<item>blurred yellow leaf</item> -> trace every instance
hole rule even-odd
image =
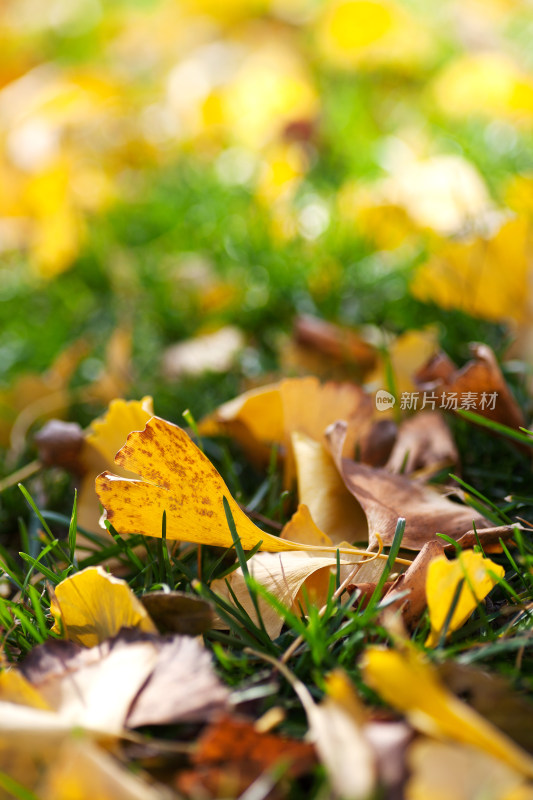
[[[438,644],[459,583],[463,581],[457,604],[448,625],[446,636],[459,629],[485,597],[505,574],[504,568],[470,549],[461,553],[452,561],[448,560],[445,555],[441,555],[432,560],[429,566],[426,581],[426,590],[431,626],[431,631],[426,641],[426,646],[433,647]],[[493,573],[496,577],[492,577],[489,572]]]
[[[428,735],[474,746],[507,764],[525,776],[533,779],[533,758],[510,739],[476,712],[449,692],[440,681],[435,668],[409,644],[402,652],[372,646],[366,650],[362,660],[363,679],[374,689],[394,708],[406,714],[409,722],[417,729]]]
[[[411,293],[422,301],[434,303],[446,309],[457,308],[473,316],[498,322],[507,319],[526,322],[531,314],[530,268],[528,260],[528,252],[531,234],[526,218],[516,218],[504,223],[494,235],[461,241],[443,242],[440,248],[417,271],[411,285]]]
[[[318,97],[305,64],[290,40],[278,30],[275,35],[254,39],[249,44],[249,52],[234,77],[224,88],[221,94],[222,111],[225,124],[235,139],[253,150],[257,150],[274,141],[290,122],[313,118],[318,113]]]
[[[92,647],[116,635],[123,627],[134,627],[149,633],[157,633],[156,628],[142,603],[138,600],[125,581],[106,573],[101,566],[87,568],[60,582],[55,588],[51,610],[56,620],[53,630],[58,634],[62,628],[67,639],[87,647]]]
[[[507,55],[501,52],[491,52],[487,51],[462,55],[453,60],[437,77],[433,89],[438,104],[450,115],[471,117],[474,113],[499,119],[504,118],[530,124],[533,117],[533,77],[520,69],[516,63]]]
[[[386,350],[398,396],[403,392],[412,392],[417,390],[413,380],[414,373],[438,350],[438,332],[436,327],[430,326],[423,329],[407,331],[391,341]],[[386,361],[382,356],[377,367],[367,376],[366,383],[376,389],[386,389],[388,385]],[[393,412],[380,411],[380,419],[386,414]]]
[[[325,681],[326,695],[319,705],[306,704],[305,708],[308,716],[310,731],[320,758],[327,770],[335,794],[347,800],[365,800],[372,796],[377,777],[376,755],[370,741],[365,734],[365,711],[350,680],[344,671],[338,669],[327,675]]]
[[[65,741],[50,762],[38,789],[38,797],[42,800],[114,800],[164,800],[166,793],[162,788],[149,784],[123,766],[108,753],[90,741],[77,738]]]
[[[405,6],[392,0],[330,0],[324,6],[323,13],[319,16],[317,33],[322,54],[326,60],[338,67],[349,69],[360,67],[374,67],[386,65],[411,68],[417,66],[427,58],[432,43],[429,31],[410,14]]]
[[[52,708],[30,682],[15,668],[9,668],[0,671],[0,701],[34,708],[47,711]]]
[[[39,419],[61,414],[66,410],[69,404],[68,384],[75,370],[86,351],[86,343],[79,339],[59,354],[47,371],[40,375],[31,373],[23,374],[15,381],[11,388],[0,392],[0,445],[6,447],[10,445],[16,454],[23,448],[28,429]]]

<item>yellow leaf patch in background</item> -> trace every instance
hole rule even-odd
[[[156,628],[143,605],[135,596],[126,582],[105,572],[101,566],[85,569],[59,583],[55,588],[55,597],[51,607],[56,620],[53,630],[59,633],[61,621],[66,638],[85,647],[92,647],[114,636],[124,627],[134,627],[149,633],[157,633]]]
[[[452,561],[448,560],[445,555],[437,556],[429,565],[426,582],[426,592],[431,624],[431,632],[426,641],[426,646],[433,647],[438,644],[460,582],[463,581],[456,606],[448,625],[446,636],[461,627],[480,603],[498,582],[497,577],[503,578],[505,572],[504,568],[496,564],[479,553],[468,550],[459,554],[458,558]]]

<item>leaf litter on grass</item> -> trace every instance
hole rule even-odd
[[[531,287],[528,253],[533,215],[530,149],[533,95],[527,35],[530,15],[523,4],[445,2],[437,13],[395,0],[256,1],[180,3],[55,3],[50,14],[36,14],[30,0],[6,0],[0,13],[5,58],[0,68],[0,230],[2,310],[0,418],[9,492],[3,495],[0,594],[0,796],[41,800],[241,797],[245,800],[309,797],[518,800],[532,797],[530,736],[532,572],[530,472],[530,409]],[[53,415],[63,417],[37,435],[38,460],[27,463],[36,426]],[[224,368],[222,356],[233,359],[232,372],[190,380],[186,372]],[[79,491],[77,510],[69,514],[67,469]],[[375,409],[379,390],[396,399],[395,408]],[[192,435],[175,425],[186,406],[201,420],[185,417]],[[29,482],[19,501],[12,501],[18,481]],[[463,367],[468,340],[481,341]],[[129,399],[153,394],[160,417],[149,403]],[[92,485],[98,479],[107,523]],[[466,409],[477,394],[477,419]],[[427,362],[442,347],[451,355]],[[509,363],[499,364],[510,339]]]

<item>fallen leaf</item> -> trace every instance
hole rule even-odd
[[[33,649],[20,666],[21,672],[52,710],[35,712],[41,714],[41,737],[49,724],[60,732],[78,726],[104,739],[123,735],[124,729],[146,725],[205,720],[225,707],[228,694],[213,671],[210,655],[197,639],[179,635],[163,637],[136,631],[122,631],[119,635],[95,647],[85,648],[70,642],[52,640]],[[0,721],[0,734],[19,735],[16,717]],[[21,729],[20,735],[24,737],[26,731]]]
[[[415,377],[420,390],[432,393],[440,400],[440,406],[454,410],[458,408],[467,408],[481,415],[516,429],[526,426],[523,413],[509,389],[493,352],[487,345],[474,343],[469,346],[474,358],[462,368],[450,371],[451,362],[444,361],[441,355],[436,361],[430,360]]]
[[[338,422],[329,428],[327,436],[331,453],[346,486],[360,504],[367,518],[369,534],[369,548],[374,550],[378,543],[377,533],[385,545],[390,545],[393,539],[398,518],[405,517],[406,524],[402,547],[419,551],[427,541],[436,541],[436,533],[443,533],[458,540],[474,523],[479,530],[491,524],[475,511],[453,502],[433,488],[416,482],[403,475],[394,475],[383,469],[369,467],[341,457],[345,423]]]
[[[50,417],[66,410],[69,404],[69,396],[68,383],[86,350],[86,343],[80,340],[75,342],[58,356],[48,370],[41,375],[28,373],[20,376],[10,389],[0,392],[0,444],[5,447],[11,447],[14,459],[22,451],[28,430],[37,420]]]
[[[409,644],[402,652],[372,646],[364,652],[361,665],[365,682],[380,694],[382,698],[394,708],[405,714],[409,722],[418,730],[432,737],[441,737],[478,748],[494,758],[498,759],[525,776],[533,779],[533,759],[504,734],[448,691],[440,681],[436,669]]]
[[[209,603],[202,599],[186,593],[177,591],[154,591],[143,594],[139,599],[147,611],[160,633],[179,633],[185,635],[192,636],[201,634],[213,626],[213,611]]]
[[[219,712],[225,708],[228,700],[228,690],[222,685],[213,669],[211,655],[196,638],[180,635],[175,635],[155,642],[159,652],[155,667],[128,714],[126,722],[128,727],[168,724],[177,722],[204,721],[210,719],[215,712]]]
[[[308,507],[304,503],[300,503],[296,511],[288,522],[284,526],[279,537],[295,542],[314,545],[322,547],[333,547],[333,542],[329,535],[325,534],[316,524]]]
[[[446,637],[462,626],[481,602],[505,574],[504,568],[477,552],[467,550],[458,554],[457,558],[450,562],[445,555],[436,556],[427,567],[426,591],[431,625],[431,631],[426,641],[426,647],[434,647],[438,644],[460,582],[464,582],[459,594],[458,600],[451,618],[448,622]]]
[[[364,725],[364,733],[374,753],[376,761],[380,785],[384,787],[385,797],[389,800],[404,800],[403,789],[407,775],[406,759],[407,749],[413,737],[413,729],[403,721],[386,721],[382,720],[374,721],[370,720]]]
[[[127,582],[106,573],[101,566],[93,566],[80,571],[62,581],[55,587],[51,610],[56,620],[53,631],[57,633],[62,629],[66,638],[85,647],[92,647],[116,635],[122,628],[131,627],[150,633],[157,633],[156,628],[144,606],[128,586]]]
[[[207,792],[209,797],[240,796],[255,780],[268,771],[273,771],[282,764],[285,768],[282,774],[295,778],[309,771],[317,761],[313,745],[283,736],[257,732],[252,722],[234,717],[225,715],[210,724],[200,737],[193,758],[194,770],[183,771],[177,776],[176,785],[180,791],[196,799]]]
[[[533,117],[533,81],[529,72],[523,71],[511,53],[507,54],[503,48],[487,49],[479,51],[471,50],[460,54],[450,62],[438,73],[432,88],[436,101],[445,112],[455,117],[465,116],[469,119],[476,115],[493,119],[509,120],[528,125]]]
[[[456,154],[441,154],[426,158],[418,158],[405,144],[397,154],[393,152],[389,159],[388,170],[389,174],[374,186],[375,202],[405,209],[411,219],[418,228],[429,229],[450,237],[484,219],[494,209],[488,189],[480,173],[468,159]]]
[[[239,329],[233,326],[226,326],[213,333],[198,336],[167,348],[164,353],[162,369],[166,378],[175,379],[183,375],[199,375],[206,372],[212,372],[221,373],[229,370],[239,352],[244,348],[245,342],[243,334]]]
[[[432,49],[433,43],[427,27],[404,6],[392,0],[376,3],[365,0],[330,0],[321,7],[317,22],[318,43],[322,57],[334,67],[355,70],[392,68],[396,71],[412,70],[424,63]]]
[[[398,427],[394,421],[388,418],[375,421],[369,425],[362,431],[360,439],[357,444],[359,456],[358,460],[373,467],[381,467],[385,465],[391,454],[397,438],[398,432]]]
[[[231,547],[233,542],[223,506],[223,497],[227,499],[243,549],[251,549],[262,541],[260,549],[269,551],[314,550],[324,549],[279,538],[265,532],[252,523],[233,498],[217,470],[181,428],[154,416],[146,425],[144,431],[134,431],[129,435],[126,443],[117,454],[116,463],[125,469],[143,476],[144,480],[123,479],[106,471],[96,479],[96,489],[108,519],[120,533],[139,533],[161,538],[161,519],[166,512],[166,538],[226,547]]]
[[[363,336],[353,329],[342,327],[310,315],[301,315],[296,318],[293,325],[292,342],[296,349],[292,355],[293,361],[291,366],[302,362],[306,363],[307,359],[314,358],[313,366],[322,364],[322,371],[331,373],[332,365],[348,367],[353,371],[354,366],[362,375],[374,366],[377,358],[377,352],[375,347],[365,340]],[[285,347],[281,354],[286,359]]]
[[[533,787],[524,781],[522,774],[501,761],[473,746],[444,742],[438,742],[423,738],[414,742],[409,749],[408,760],[410,776],[405,787],[405,800],[425,800],[430,797],[440,800],[522,800],[533,800]]]
[[[442,414],[437,411],[420,411],[400,424],[397,438],[385,468],[394,473],[400,474],[410,474],[418,470],[423,470],[425,477],[444,468],[459,465],[459,455],[451,433]]]

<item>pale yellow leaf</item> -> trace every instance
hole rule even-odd
[[[331,456],[322,443],[311,438],[302,433],[293,432],[292,437],[292,445],[295,456],[299,502],[307,506],[314,522],[335,543],[346,541],[365,541],[368,536],[368,527],[364,513],[359,503],[347,489]]]
[[[533,787],[525,783],[522,775],[504,763],[472,746],[432,741],[428,739],[422,738],[411,745],[408,757],[410,775],[406,787],[406,800],[448,800],[529,800],[533,800]]]
[[[247,562],[250,575],[278,600],[299,616],[301,606],[305,613],[307,605],[302,588],[305,587],[308,603],[321,607],[327,599],[331,576],[336,568],[337,560],[335,555],[291,551],[284,553],[258,553]],[[232,590],[245,610],[257,624],[258,618],[242,570],[238,568],[229,575],[227,579]],[[267,600],[258,597],[259,608],[267,633],[273,638],[278,637],[284,621]],[[233,602],[224,580],[216,580],[210,585],[213,591]],[[351,570],[352,559],[348,560],[343,557],[340,561],[344,578],[346,569]],[[355,556],[352,563],[357,563],[361,556]]]
[[[125,469],[142,476],[144,480],[123,479],[106,471],[96,479],[96,489],[108,519],[119,533],[139,533],[152,536],[162,537],[162,513],[166,512],[166,538],[227,547],[232,547],[233,541],[223,505],[223,497],[227,499],[243,549],[251,549],[261,542],[261,549],[269,551],[324,550],[319,547],[288,541],[264,532],[251,521],[232,497],[221,476],[184,430],[155,416],[147,424],[144,431],[131,433],[126,443],[116,456],[116,463]]]

